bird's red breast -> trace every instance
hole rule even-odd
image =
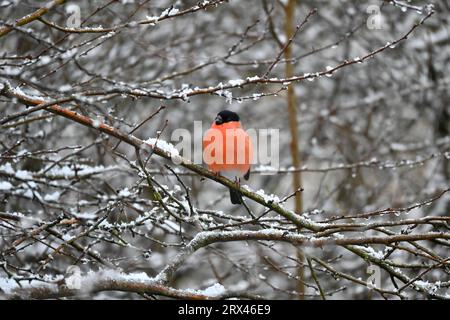
[[[232,121],[220,124],[213,123],[210,128],[205,134],[203,140],[203,158],[209,169],[215,172],[236,171],[242,175],[246,174],[249,170],[253,157],[253,146],[250,138],[246,131],[241,126],[240,121]]]

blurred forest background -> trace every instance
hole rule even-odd
[[[127,0],[113,1],[29,1],[2,0],[0,10],[0,298],[92,298],[161,299],[170,298],[315,299],[449,299],[450,273],[449,191],[450,127],[450,2],[446,0],[408,1],[318,1],[299,0],[203,1]],[[225,108],[239,113],[244,128],[280,129],[279,168],[272,168],[260,163],[253,166],[250,180],[242,183],[245,205],[230,205],[226,179],[215,177],[198,165],[170,162],[171,149],[161,142],[155,149],[143,147],[149,137],[170,143],[174,129],[194,130],[194,121],[202,121],[206,130],[218,112]]]

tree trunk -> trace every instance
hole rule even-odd
[[[300,168],[299,136],[297,117],[297,107],[295,94],[293,85],[289,85],[287,92],[287,101],[289,124],[291,136],[290,149],[291,149],[292,165],[296,168]],[[286,41],[289,41],[294,34],[295,30],[295,12],[296,0],[289,0],[285,8],[286,21],[285,26],[285,33]],[[305,289],[302,282],[304,279],[304,268],[300,265],[296,273],[299,279],[297,290],[299,294],[299,298],[303,300]],[[300,215],[302,211],[302,196],[301,192],[297,192],[295,196],[295,212]],[[293,178],[293,186],[294,192],[300,189],[301,185],[301,176],[300,172],[295,172],[292,174]],[[294,69],[291,63],[287,62],[285,65],[285,77],[288,78],[294,76]],[[292,58],[292,44],[286,48],[284,53],[285,59],[288,60]],[[304,259],[304,256],[301,249],[299,249],[297,254],[299,262],[303,263]]]

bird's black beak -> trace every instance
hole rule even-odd
[[[217,115],[215,119],[215,124],[216,124],[218,125],[223,124],[223,120],[221,116],[219,115]]]

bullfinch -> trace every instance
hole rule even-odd
[[[248,181],[250,174],[250,167],[253,157],[253,146],[250,138],[246,131],[241,126],[240,119],[237,113],[227,110],[223,110],[217,114],[212,124],[203,137],[203,158],[209,169],[217,174],[234,179],[239,186],[241,177]],[[242,195],[237,191],[230,188],[230,196],[232,204],[242,204]]]

